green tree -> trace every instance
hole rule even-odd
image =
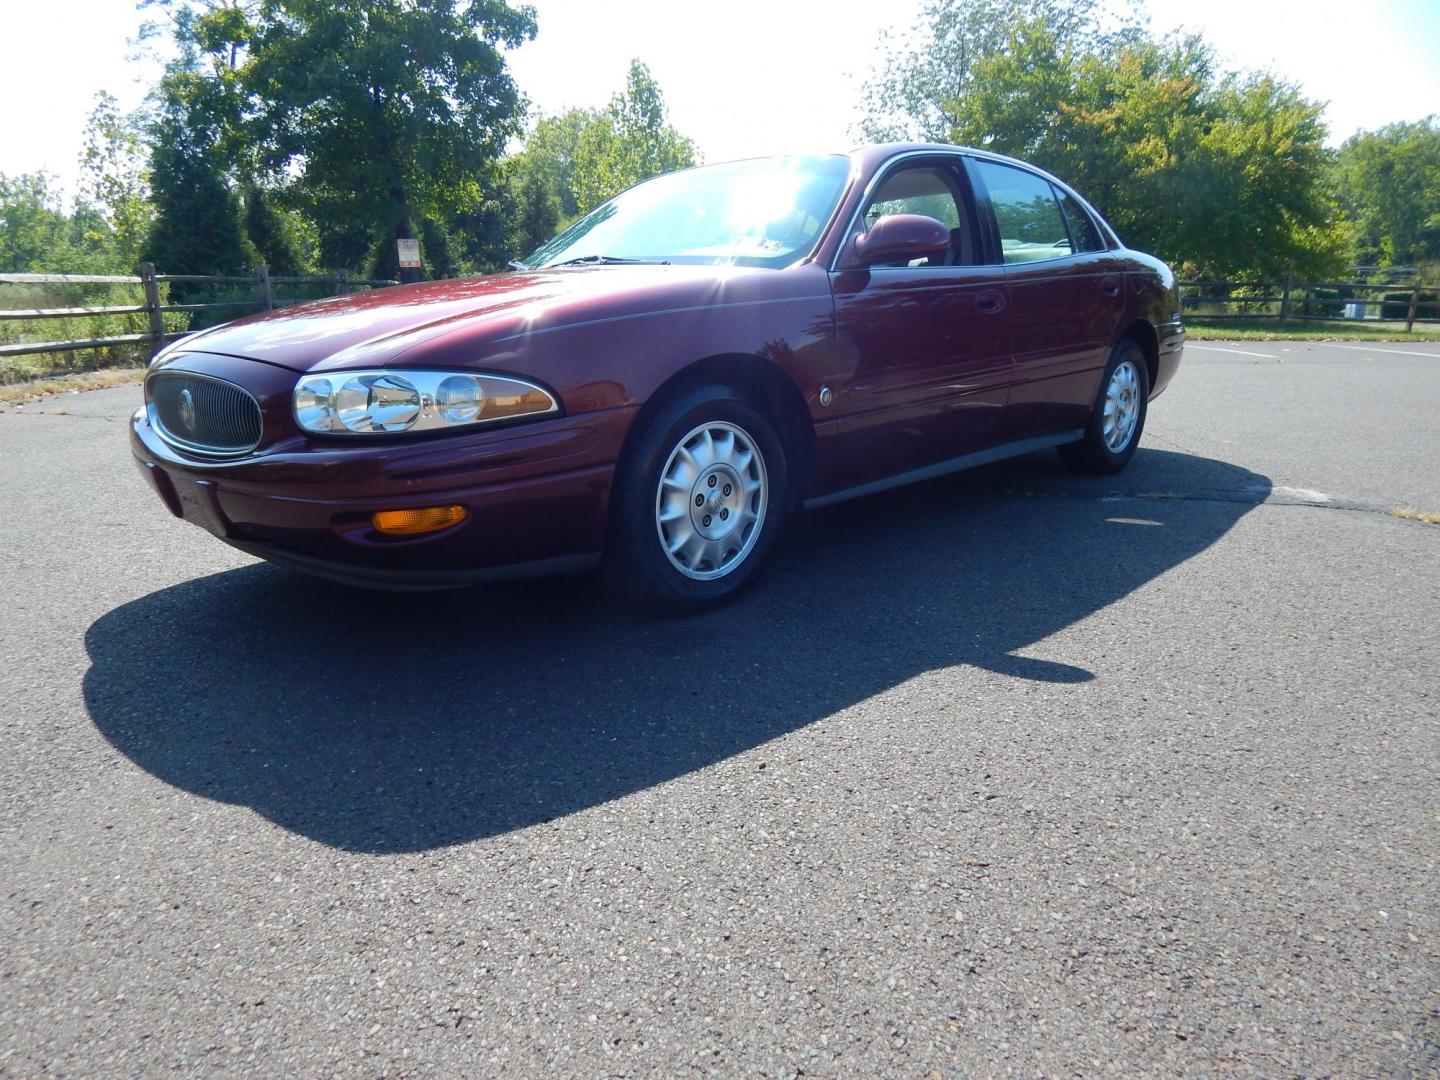
[[[514,178],[509,192],[511,212],[510,245],[511,257],[522,258],[553,237],[558,231],[562,217],[562,202],[544,175],[533,171],[524,171]]]
[[[83,244],[118,273],[132,273],[140,260],[155,215],[149,188],[149,170],[141,125],[136,117],[122,115],[112,94],[100,92],[87,124],[80,162],[80,179],[76,221],[84,221]]]
[[[600,110],[572,108],[555,116],[541,117],[527,137],[522,152],[507,162],[507,176],[513,187],[524,188],[535,179],[552,192],[558,201],[560,220],[569,221],[582,211],[574,190],[574,182],[577,154],[583,132],[600,117]]]
[[[610,103],[581,127],[573,153],[573,191],[578,210],[587,211],[621,191],[649,177],[697,163],[696,145],[668,124],[661,90],[646,66],[637,59],[630,64],[625,91],[613,97]]]
[[[73,271],[78,265],[71,221],[64,212],[60,195],[54,186],[53,178],[43,172],[10,176],[0,174],[0,272],[52,272]]]
[[[517,250],[515,242],[514,207],[508,182],[502,178],[487,185],[480,200],[458,211],[453,219],[458,245],[462,247],[467,264],[484,274],[503,269],[508,260],[524,255]]]
[[[146,247],[147,259],[164,272],[180,274],[237,274],[247,269],[255,260],[255,254],[245,237],[239,201],[226,176],[226,161],[221,151],[222,132],[204,82],[174,72],[161,83],[159,107],[151,131],[152,149],[150,167],[156,214]],[[172,292],[179,297],[195,291],[182,286]]]
[[[298,275],[309,269],[311,261],[307,253],[306,224],[297,213],[281,204],[280,193],[252,183],[242,189],[245,231],[249,241],[272,275]]]
[[[938,64],[949,48],[964,70],[929,74],[938,95],[948,86],[962,87],[954,99],[924,97],[915,111],[901,98],[870,92],[872,130],[897,120],[884,110],[900,100],[900,123],[931,124],[930,137],[982,147],[1031,161],[1066,179],[1099,208],[1129,243],[1178,263],[1190,272],[1218,276],[1322,274],[1341,268],[1349,256],[1349,233],[1328,180],[1321,105],[1303,98],[1297,88],[1264,75],[1219,74],[1211,51],[1199,37],[1156,39],[1134,24],[1105,32],[1090,0],[1046,0],[1034,5],[1000,0],[947,0],[929,9],[936,20],[929,46]],[[976,27],[983,18],[1002,20]]]
[[[1411,265],[1440,259],[1440,129],[1434,116],[1416,122],[1391,124],[1376,131],[1362,132],[1348,139],[1341,147],[1335,169],[1340,200],[1356,223],[1358,255],[1363,262],[1384,265]]]
[[[500,51],[534,37],[535,23],[530,8],[511,9],[503,0],[261,0],[239,74],[251,98],[249,128],[268,168],[295,170],[306,187],[346,195],[350,211],[393,240],[414,237],[425,218],[442,219],[455,208],[478,201],[480,185],[494,170],[509,139],[518,134],[523,105]]]
[[[240,81],[261,0],[144,0],[140,6],[162,16],[177,47],[153,95],[147,138],[150,148],[150,179],[155,216],[145,248],[146,258],[163,272],[189,274],[236,274],[246,271],[260,257],[246,235],[245,210],[237,190],[239,179],[253,183],[256,157],[245,129],[246,93]],[[187,283],[177,283],[170,295],[179,300],[195,299],[206,290]],[[142,39],[161,32],[154,21],[142,28]]]
[[[263,0],[141,0],[139,7],[162,16],[142,24],[141,42],[168,34],[177,49],[164,68],[173,95],[179,84],[192,108],[203,111],[213,139],[240,181],[253,183],[259,171],[255,141],[245,125],[251,110],[244,76]]]
[[[1004,50],[1010,30],[1025,19],[1041,19],[1061,50],[1074,51],[1085,41],[1097,46],[1135,33],[1135,25],[1128,22],[1108,31],[1102,24],[1100,6],[1093,0],[927,0],[916,23],[904,33],[885,32],[877,49],[886,58],[876,74],[863,84],[859,130],[869,141],[948,140],[959,119],[956,107],[977,85],[975,71],[977,63]]]

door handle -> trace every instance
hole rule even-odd
[[[977,294],[975,298],[975,305],[977,310],[982,313],[991,314],[999,313],[1005,306],[1004,294],[1000,290],[986,289]]]
[[[1119,297],[1121,290],[1121,285],[1120,280],[1117,276],[1111,275],[1106,275],[1101,278],[1100,285],[1102,293],[1108,297]]]

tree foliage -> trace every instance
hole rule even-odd
[[[0,272],[38,272],[74,270],[81,251],[76,243],[76,222],[64,212],[61,196],[51,176],[42,172],[12,176],[0,175]]]
[[[525,103],[508,72],[505,53],[535,35],[534,12],[510,0],[142,0],[149,36],[164,35],[175,45],[144,122],[119,114],[113,98],[101,94],[87,128],[80,186],[71,211],[46,175],[0,178],[0,268],[129,272],[142,254],[171,272],[239,272],[262,257],[277,275],[329,268],[396,276],[395,238],[419,237],[427,275],[494,270],[534,249],[582,213],[648,176],[696,163],[696,146],[669,123],[660,87],[644,64],[633,60],[623,89],[602,108],[574,108],[538,119],[522,139]],[[1415,263],[1440,259],[1440,128],[1434,118],[1355,136],[1336,155],[1325,149],[1321,109],[1293,86],[1266,75],[1225,72],[1201,38],[1161,38],[1101,0],[929,0],[909,37],[880,42],[887,60],[864,89],[862,133],[873,140],[919,138],[983,146],[1036,162],[1076,185],[1130,241],[1198,274],[1225,276],[1328,273],[1356,253],[1366,262]]]
[[[870,131],[907,125],[931,137],[990,149],[1033,162],[1068,180],[1100,209],[1128,242],[1205,275],[1321,274],[1341,268],[1348,256],[1349,235],[1328,182],[1322,104],[1306,100],[1296,87],[1264,75],[1223,73],[1200,38],[1157,39],[1135,24],[1106,30],[1091,0],[1047,0],[1034,4],[1003,0],[942,0],[928,9],[932,21],[925,54],[900,60],[872,87]],[[914,89],[900,85],[901,75],[926,70]]]
[[[697,163],[696,145],[669,125],[662,94],[648,68],[639,59],[631,62],[625,90],[612,98],[609,104],[581,127],[573,150],[571,188],[578,211],[588,211],[621,191],[649,177]]]
[[[652,176],[696,164],[695,144],[669,124],[660,88],[646,66],[636,59],[629,68],[625,90],[613,96],[606,108],[589,110],[575,108],[538,120],[520,152],[509,158],[485,205],[469,221],[485,234],[476,247],[483,252],[477,262],[487,268],[497,268],[510,259],[523,257],[554,236],[565,224],[622,190]]]
[[[515,176],[510,195],[513,210],[512,249],[516,257],[523,257],[556,235],[562,219],[562,201],[545,177],[534,172],[521,171]]]
[[[1341,147],[1335,169],[1340,200],[1356,223],[1358,258],[1369,265],[1412,265],[1440,260],[1440,125],[1433,115],[1417,122],[1393,124],[1372,132],[1362,132],[1348,139]]]
[[[277,275],[298,275],[313,267],[309,251],[312,245],[304,220],[296,212],[282,204],[283,192],[265,188],[252,182],[242,188],[245,233],[260,259],[266,263],[270,273]]]
[[[236,274],[250,267],[256,256],[244,232],[239,199],[227,175],[225,155],[220,151],[225,132],[206,83],[174,72],[162,82],[159,105],[152,127],[151,179],[157,212],[146,246],[147,260],[173,274]]]
[[[1003,51],[1012,28],[1029,18],[1042,21],[1062,52],[1079,51],[1087,41],[1101,48],[1116,39],[1136,32],[1132,23],[1108,30],[1101,24],[1101,10],[1095,0],[927,0],[918,21],[902,35],[889,30],[882,35],[877,51],[886,58],[876,75],[863,85],[860,131],[869,141],[948,140],[958,121],[956,106],[977,86],[976,66],[983,60]]]
[[[265,163],[273,169],[294,169],[304,185],[346,195],[354,212],[395,238],[411,238],[426,217],[436,219],[478,197],[478,185],[494,170],[509,139],[518,133],[523,105],[500,51],[533,37],[535,25],[530,9],[514,9],[502,0],[261,0],[240,77],[252,111],[248,127]]]
[[[81,157],[77,217],[88,219],[83,242],[120,273],[132,273],[140,260],[154,217],[143,128],[137,117],[120,114],[114,96],[101,91],[87,123]]]
[[[557,201],[561,221],[568,221],[578,216],[581,210],[574,187],[576,164],[582,135],[592,124],[603,123],[599,110],[572,108],[557,115],[541,117],[526,137],[523,150],[508,161],[509,172],[517,189],[525,188],[527,183],[537,183],[552,193]]]

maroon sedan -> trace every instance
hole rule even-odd
[[[1126,248],[1102,218],[1064,183],[1024,163],[975,150],[935,145],[876,146],[845,155],[762,159],[696,168],[643,182],[585,216],[504,275],[387,289],[249,318],[185,338],[155,358],[131,432],[134,456],[167,507],[246,553],[346,583],[408,590],[605,566],[634,595],[690,611],[730,598],[758,572],[787,514],[1051,446],[1079,471],[1114,472],[1130,461],[1142,433],[1148,403],[1175,375],[1184,339],[1174,278],[1162,261]]]

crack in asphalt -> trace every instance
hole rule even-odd
[[[0,409],[0,414],[5,414],[19,416],[36,416],[59,417],[100,420],[110,423],[114,423],[124,418],[85,413],[75,413],[64,411],[26,410],[22,408],[13,408],[9,409]]]

